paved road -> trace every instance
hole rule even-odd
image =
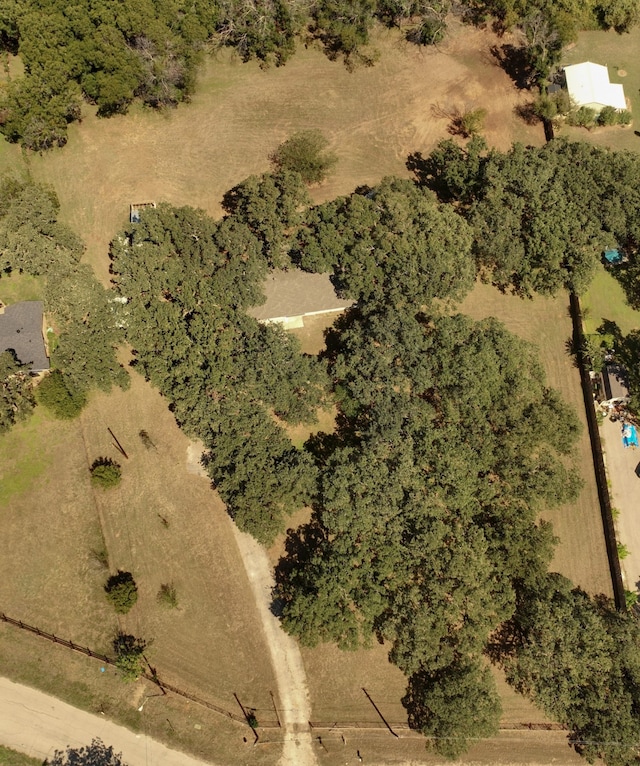
[[[619,511],[619,516],[616,522],[618,540],[625,545],[629,551],[629,555],[621,561],[621,565],[625,587],[628,591],[637,591],[640,580],[640,479],[636,473],[636,468],[640,462],[640,450],[623,447],[620,422],[614,423],[607,419],[601,425],[601,434],[606,465],[611,487],[611,505]]]
[[[77,747],[89,744],[93,738],[101,738],[106,745],[112,745],[115,752],[121,752],[124,762],[132,766],[205,766],[205,763],[183,753],[173,750],[143,734],[137,734],[106,719],[80,710],[38,690],[15,683],[0,677],[0,743],[6,746],[42,760],[53,755],[55,750],[65,750],[68,746]]]

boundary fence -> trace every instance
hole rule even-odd
[[[626,610],[625,592],[617,549],[617,543],[611,503],[599,429],[594,402],[592,385],[584,349],[586,348],[581,307],[578,296],[571,292],[570,297],[570,312],[573,324],[573,338],[580,375],[591,446],[596,481],[612,585],[616,607],[621,610]]]

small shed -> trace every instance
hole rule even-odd
[[[605,366],[601,374],[601,388],[603,400],[600,404],[605,408],[609,408],[628,403],[629,399],[629,388],[627,371],[619,364],[610,363]]]
[[[608,67],[590,62],[585,62],[564,67],[564,73],[567,90],[571,98],[578,107],[587,107],[599,112],[607,105],[618,110],[625,110],[627,106],[622,84],[610,83]]]
[[[29,366],[31,372],[38,373],[48,370],[50,366],[43,334],[43,301],[24,301],[6,307],[0,311],[0,352],[13,350],[18,360],[23,364]]]
[[[335,291],[329,274],[318,274],[305,272],[297,269],[287,271],[277,270],[270,273],[265,282],[264,289],[266,300],[264,304],[250,308],[247,314],[264,323],[278,322],[289,329],[304,326],[304,317],[343,311],[354,304],[353,300],[339,298]]]

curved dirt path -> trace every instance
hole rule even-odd
[[[317,760],[313,749],[311,733],[308,723],[311,711],[305,671],[299,647],[293,638],[283,631],[277,618],[271,611],[271,594],[274,583],[271,567],[265,550],[250,535],[240,532],[234,523],[234,533],[262,622],[278,687],[280,703],[280,716],[284,731],[284,747],[279,766],[316,766]]]
[[[116,753],[122,753],[123,761],[130,766],[208,766],[204,762],[178,751],[171,749],[142,733],[137,734],[104,718],[78,709],[56,698],[34,689],[0,677],[0,743],[6,746],[41,760],[51,757],[55,750],[64,750],[68,747],[80,747],[90,744],[93,738],[100,738],[104,743],[113,747]]]

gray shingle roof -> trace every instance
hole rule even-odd
[[[0,352],[12,349],[21,363],[29,365],[31,371],[36,372],[49,369],[49,360],[46,353],[42,330],[43,318],[43,301],[24,301],[6,307],[0,315]]]
[[[343,310],[352,305],[355,301],[340,299],[336,294],[328,274],[313,274],[294,269],[289,271],[274,271],[267,278],[264,285],[266,301],[263,305],[250,308],[249,315],[259,320],[269,320],[298,317],[312,314]]]

